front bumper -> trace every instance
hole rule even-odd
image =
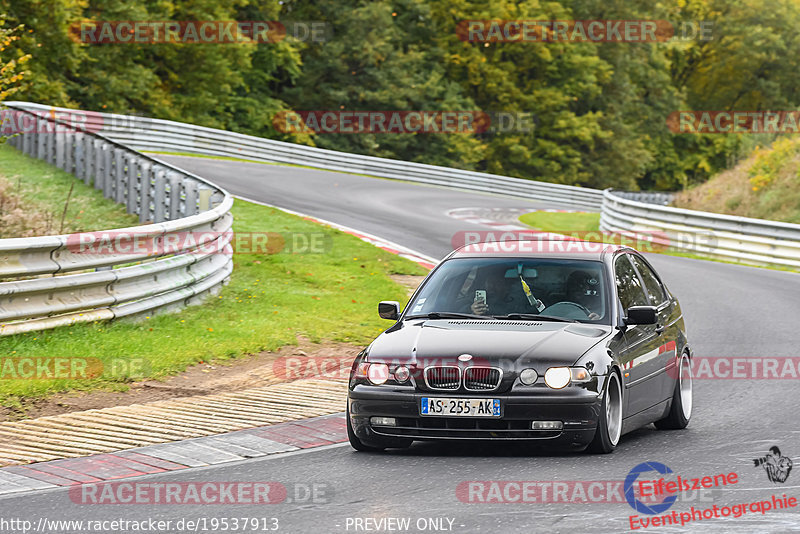
[[[394,438],[408,438],[416,440],[534,440],[544,445],[580,449],[585,448],[594,436],[600,412],[601,398],[596,392],[577,387],[557,391],[543,390],[509,394],[441,393],[426,393],[410,390],[402,391],[394,388],[357,385],[348,393],[348,408],[353,430],[357,437],[366,442],[378,443]],[[420,416],[421,397],[483,397],[501,400],[501,417],[496,418]],[[531,430],[531,422],[536,420],[563,421],[563,430]],[[375,426],[370,423],[370,418],[375,416],[394,417],[398,426]]]

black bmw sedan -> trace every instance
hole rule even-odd
[[[686,428],[692,412],[691,354],[679,303],[646,259],[630,247],[570,240],[544,240],[470,244],[453,252],[426,277],[401,314],[398,302],[380,302],[379,315],[395,322],[356,357],[350,376],[347,412],[349,441],[359,452],[408,447],[415,440],[530,440],[546,446],[606,453],[613,451],[624,433],[653,422],[660,429]]]

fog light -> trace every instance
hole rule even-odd
[[[533,421],[530,427],[534,430],[563,430],[563,421]]]
[[[395,379],[398,383],[402,383],[406,382],[409,378],[410,372],[408,368],[404,366],[400,366],[395,369],[394,375]]]
[[[529,368],[521,371],[519,377],[522,384],[527,385],[531,385],[535,383],[538,378],[538,372],[534,369]]]
[[[368,372],[368,378],[371,383],[375,385],[380,385],[385,383],[388,379],[389,372],[387,364],[377,363],[373,363],[369,365]]]
[[[392,427],[396,426],[396,419],[392,417],[371,417],[370,420],[371,425],[376,426],[392,426]]]

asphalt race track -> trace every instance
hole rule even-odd
[[[619,486],[634,466],[644,462],[660,462],[685,479],[735,472],[739,483],[720,489],[685,492],[667,513],[769,500],[774,495],[800,496],[800,472],[792,472],[785,483],[770,483],[763,468],[753,465],[774,444],[797,464],[800,459],[800,420],[798,380],[700,379],[695,381],[694,414],[686,431],[657,431],[652,425],[623,437],[617,451],[607,456],[561,455],[514,446],[416,443],[410,450],[380,454],[357,453],[342,445],[148,477],[156,481],[277,481],[287,485],[323,484],[327,491],[314,502],[254,506],[74,505],[64,488],[0,500],[0,507],[19,516],[67,519],[242,517],[278,517],[281,532],[375,532],[379,524],[356,519],[411,518],[409,532],[449,531],[456,532],[620,532],[630,530],[629,516],[650,517],[637,512],[621,497]],[[300,168],[196,158],[160,156],[228,189],[231,193],[308,214],[367,232],[437,258],[450,251],[452,237],[457,231],[483,228],[445,215],[448,210],[467,207],[536,209],[555,206],[512,198]],[[695,355],[703,357],[797,357],[797,332],[800,321],[800,278],[798,274],[657,255],[649,257],[681,302]],[[558,502],[500,503],[461,502],[455,490],[464,481],[539,481],[552,490],[551,482],[600,481],[618,484],[616,503],[562,502],[575,497],[557,498]],[[646,531],[765,532],[800,531],[800,507],[764,513],[749,511],[739,518],[709,519],[689,525],[642,529]]]

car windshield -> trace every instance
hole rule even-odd
[[[458,316],[482,318],[561,320],[609,324],[609,310],[603,264],[597,261],[559,259],[459,258],[446,261],[435,271],[410,303],[405,317],[453,318]]]

